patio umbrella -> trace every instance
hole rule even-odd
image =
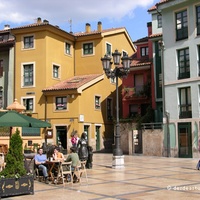
[[[12,130],[12,127],[31,127],[40,128],[51,127],[51,124],[47,122],[31,117],[24,115],[15,111],[8,111],[4,112],[0,112],[0,127],[11,127]],[[10,135],[11,137],[11,133],[10,131]]]

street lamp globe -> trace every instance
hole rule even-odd
[[[103,67],[103,69],[106,73],[106,71],[110,71],[111,69],[111,61],[110,63],[111,59],[108,55],[105,55],[104,58],[101,58],[102,63]]]
[[[128,56],[127,54],[125,55],[121,58],[124,70],[128,72],[129,72],[130,68],[131,60]]]
[[[114,53],[112,53],[114,64],[115,65],[119,65],[120,64],[121,54],[122,53],[118,52],[117,48]]]

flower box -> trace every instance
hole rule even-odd
[[[29,175],[18,178],[1,178],[0,181],[0,197],[6,197],[19,195],[28,194],[34,194],[34,179],[33,175]]]

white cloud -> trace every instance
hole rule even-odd
[[[66,23],[70,18],[75,22],[89,22],[103,19],[107,18],[109,20],[113,21],[117,21],[126,16],[130,18],[134,16],[134,9],[137,7],[142,7],[149,8],[150,4],[151,6],[155,0],[99,0],[101,1],[93,0],[0,0],[0,23],[18,23],[16,24],[25,23],[33,23],[35,18],[39,17],[49,20],[51,24],[58,24]]]

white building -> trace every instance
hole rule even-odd
[[[149,10],[149,12],[152,16],[152,39],[154,42],[154,64],[155,70],[156,92],[162,84],[158,85],[160,80],[161,84],[163,80],[163,91],[161,97],[163,104],[164,118],[166,117],[167,121],[165,128],[165,147],[170,146],[169,155],[175,157],[198,157],[198,153],[200,146],[199,132],[200,126],[200,60],[200,4],[199,0],[162,0]],[[164,71],[164,79],[162,78],[162,74],[159,70]],[[161,27],[157,26],[161,23]]]

